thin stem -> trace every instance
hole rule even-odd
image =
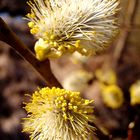
[[[50,63],[48,59],[44,61],[40,62],[42,61],[37,60],[33,53],[28,49],[28,48],[17,36],[6,24],[2,19],[1,17],[0,19],[0,40],[10,45],[19,55],[29,63],[30,63],[35,70],[40,74],[46,83],[48,87],[54,87],[52,86],[58,87],[62,87],[60,83],[58,81],[54,76],[52,72],[51,73]]]
[[[115,64],[114,62],[115,67],[117,66],[125,52],[127,48],[126,41],[128,39],[131,29],[132,23],[133,25],[133,20],[135,15],[136,9],[137,4],[138,6],[138,0],[131,0],[129,1],[128,2],[128,6],[126,11],[126,15],[123,23],[123,27],[121,32],[120,35],[118,42],[116,45],[116,49],[115,49],[114,54]]]
[[[112,140],[112,136],[110,135],[104,134],[96,125],[95,123],[93,124],[92,122],[92,124],[95,128],[98,128],[98,129],[95,130],[95,132],[97,136],[99,139],[100,140]]]

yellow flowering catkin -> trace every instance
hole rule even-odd
[[[98,80],[103,83],[111,85],[109,84],[116,84],[117,82],[117,77],[115,72],[111,69],[105,70],[102,69],[98,69],[95,71],[95,75]]]
[[[68,90],[72,91],[76,91],[83,92],[84,89],[88,86],[88,82],[93,79],[93,74],[87,71],[81,69],[70,73],[69,74],[64,80],[63,83],[63,87]]]
[[[95,128],[89,124],[87,123],[89,122],[93,122],[94,117],[93,116],[93,100],[87,100],[80,97],[80,93],[78,92],[73,92],[66,90],[58,88],[53,87],[52,89],[46,87],[35,91],[35,92],[31,98],[31,102],[26,104],[25,108],[28,114],[27,118],[24,119],[24,124],[23,122],[24,130],[24,131],[29,133],[31,134],[30,136],[32,140],[87,140],[92,132],[93,132]]]
[[[38,40],[35,45],[35,49],[36,55],[39,60],[43,60],[47,58],[55,58],[67,53],[72,53],[76,51],[84,55],[91,55],[97,52],[102,50],[109,45],[113,38],[115,37],[118,30],[117,19],[115,15],[118,11],[119,0],[34,0],[33,4],[30,0],[28,3],[31,8],[31,13],[27,14],[27,18],[29,21],[28,25],[30,28],[30,32],[35,35]]]
[[[140,103],[140,80],[137,81],[137,82],[131,85],[130,90],[130,101],[131,105],[139,105]]]
[[[121,107],[121,106],[123,103],[124,99],[122,90],[116,85],[102,85],[102,91],[101,93],[103,101],[105,104],[107,106],[113,109],[117,109],[117,108]]]

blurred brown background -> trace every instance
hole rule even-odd
[[[53,71],[56,76],[62,84],[67,76],[72,72],[78,69],[83,69],[94,74],[95,70],[99,68],[108,67],[113,68],[117,75],[118,84],[124,92],[125,102],[121,108],[117,109],[111,109],[105,106],[102,101],[100,97],[100,92],[98,89],[97,81],[94,79],[88,82],[88,86],[84,89],[82,93],[84,97],[89,98],[94,98],[95,102],[95,114],[97,118],[97,124],[103,129],[107,131],[113,135],[113,140],[140,140],[140,136],[139,132],[140,128],[140,110],[139,106],[135,107],[130,106],[130,99],[129,88],[131,84],[140,78],[140,0],[121,0],[120,25],[120,33],[116,39],[108,49],[102,54],[89,58],[83,63],[72,63],[70,55],[69,57],[65,56],[57,60],[52,60],[51,62]],[[31,94],[38,87],[43,87],[45,84],[41,79],[37,73],[13,50],[6,44],[0,41],[0,140],[27,140],[29,139],[27,134],[22,133],[21,118],[25,117],[26,113],[23,108],[23,102],[28,101],[28,98],[23,94],[29,93]],[[29,32],[27,25],[27,23],[23,18],[29,10],[25,0],[0,0],[0,15],[11,28],[27,46],[29,46],[33,52],[33,48],[35,40]],[[129,130],[128,125],[133,121],[137,122],[133,130]]]

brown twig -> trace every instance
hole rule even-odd
[[[125,16],[126,14],[122,27],[123,27],[121,32],[120,35],[119,40],[118,38],[118,43],[117,43],[115,48],[116,48],[114,52],[114,59],[115,61],[114,60],[115,64],[114,62],[115,68],[120,61],[126,50],[127,45],[126,44],[126,40],[127,40],[131,30],[131,27],[133,23],[134,16],[136,11],[136,7],[138,2],[138,0],[129,0],[128,2],[128,6],[126,12]]]
[[[95,130],[95,132],[97,136],[99,139],[100,140],[112,140],[112,136],[107,134],[105,134],[98,128],[95,123],[94,122],[93,126],[98,129]]]
[[[51,73],[50,63],[48,59],[47,60],[40,62],[39,59],[38,61],[34,55],[28,48],[16,35],[6,24],[2,19],[1,17],[0,19],[0,40],[10,45],[21,57],[31,64],[34,69],[40,74],[46,83],[48,87],[54,87],[52,86],[58,87],[62,87],[60,83],[58,81],[54,76],[52,72]]]

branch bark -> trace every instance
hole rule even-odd
[[[136,12],[136,7],[138,3],[138,0],[129,0],[128,2],[128,6],[126,11],[126,15],[123,23],[121,31],[120,36],[117,43],[115,47],[116,48],[114,52],[114,61],[115,59],[114,63],[115,61],[114,66],[116,67],[120,61],[125,52],[127,46],[126,44],[126,40],[128,39],[131,29],[131,25],[133,24],[133,20]]]
[[[93,124],[93,126],[96,126],[94,127],[99,129],[94,130],[96,131],[95,132],[97,136],[99,139],[100,140],[112,140],[112,136],[110,135],[104,134],[96,125],[97,124]]]

